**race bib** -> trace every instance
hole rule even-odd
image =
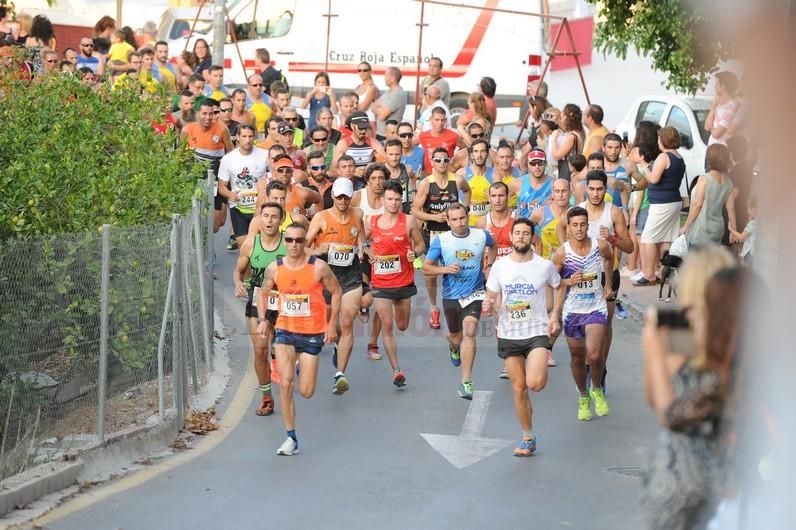
[[[251,191],[243,191],[239,192],[238,197],[238,206],[254,206],[256,202],[257,197],[257,193],[256,189]]]
[[[374,265],[374,274],[379,275],[383,275],[399,273],[401,272],[401,263],[399,255],[387,255],[385,256],[377,256]]]
[[[478,203],[470,205],[470,215],[475,216],[481,217],[486,215],[489,209],[488,203]]]
[[[290,294],[282,296],[282,304],[281,313],[286,316],[291,317],[310,317],[310,298],[309,294]]]
[[[269,294],[267,301],[267,310],[278,311],[278,299],[279,295],[276,290],[272,290]],[[258,307],[258,301],[260,297],[261,289],[260,287],[255,287],[253,297],[253,306]]]
[[[463,309],[473,302],[478,301],[483,301],[485,297],[485,290],[477,290],[468,296],[463,298],[459,299],[459,303]]]
[[[531,321],[531,306],[529,302],[525,302],[519,301],[519,302],[506,303],[505,310],[509,323],[518,323]]]
[[[354,251],[355,247],[351,245],[347,245],[331,244],[328,253],[328,264],[336,266],[348,266],[352,265],[354,258]]]
[[[580,281],[571,287],[571,292],[577,297],[582,299],[587,298],[594,298],[597,292],[602,288],[598,281],[598,277],[597,273],[592,273],[590,274],[585,274]]]

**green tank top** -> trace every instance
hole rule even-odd
[[[249,261],[252,271],[252,275],[249,281],[249,288],[261,286],[266,268],[273,262],[280,258],[286,256],[287,252],[283,234],[280,233],[280,241],[276,248],[270,251],[263,248],[261,240],[261,233],[255,234],[253,249]]]

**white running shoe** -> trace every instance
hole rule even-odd
[[[638,272],[631,276],[630,278],[632,282],[637,282],[641,280],[644,276],[642,271],[638,271]]]
[[[291,456],[297,454],[299,454],[299,450],[298,446],[297,441],[292,438],[288,436],[284,443],[280,447],[277,452],[277,455]]]
[[[548,349],[548,356],[547,363],[548,367],[553,367],[557,366],[557,363],[552,356],[552,352]]]

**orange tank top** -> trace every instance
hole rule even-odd
[[[354,224],[354,213],[349,210],[349,218],[347,222],[343,223],[337,220],[333,214],[328,210],[322,211],[326,221],[326,228],[317,238],[317,243],[323,243],[327,242],[345,245],[355,245],[357,241],[358,231]]]
[[[298,214],[302,215],[306,215],[306,211],[304,203],[301,200],[300,196],[297,191],[297,187],[295,185],[291,185],[287,192],[287,196],[285,206],[285,210],[290,213]]]
[[[307,262],[298,270],[287,269],[282,258],[277,259],[276,284],[276,289],[279,293],[279,313],[275,328],[300,334],[324,334],[327,328],[326,315],[326,305],[323,295],[323,284],[315,279],[315,268],[316,256],[310,256]]]

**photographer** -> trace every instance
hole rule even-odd
[[[647,399],[661,426],[646,469],[643,501],[650,529],[702,528],[711,515],[718,497],[723,467],[723,453],[720,441],[721,424],[728,392],[730,369],[736,349],[736,337],[741,305],[741,273],[736,260],[725,247],[711,246],[692,251],[684,262],[680,285],[680,299],[685,309],[681,311],[648,310],[642,340],[645,357],[644,375]]]

